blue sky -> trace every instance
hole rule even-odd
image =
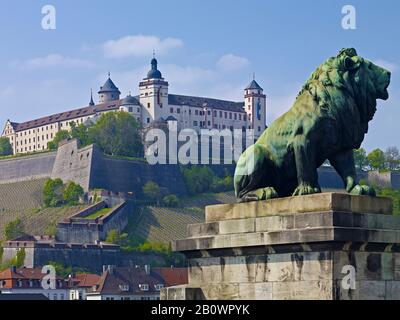
[[[161,0],[144,1],[126,0],[102,1],[52,0],[42,1],[15,0],[4,3],[0,12],[0,29],[2,44],[0,52],[0,122],[10,119],[19,122],[62,111],[87,105],[91,87],[96,92],[106,79],[108,70],[123,94],[137,94],[139,81],[146,75],[154,47],[159,61],[159,68],[170,85],[170,93],[189,94],[236,100],[242,100],[243,89],[250,81],[254,72],[268,99],[268,124],[290,107],[301,86],[316,67],[343,47],[355,47],[360,55],[390,69],[392,73],[392,82],[389,90],[391,97],[387,102],[378,102],[378,110],[363,145],[368,150],[396,145],[400,148],[400,43],[399,39],[400,21],[400,2],[396,0],[366,1],[315,0],[247,1],[210,0],[196,1]],[[42,30],[42,7],[47,4],[54,5],[57,11],[57,30]],[[356,8],[357,30],[345,30],[341,27],[342,7],[349,3]]]

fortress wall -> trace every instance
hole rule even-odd
[[[92,163],[93,151],[96,147],[92,145],[79,149],[77,140],[74,139],[59,146],[51,175],[51,179],[60,178],[65,182],[72,181],[81,185],[85,191],[89,191],[90,179],[90,174]]]
[[[67,266],[77,267],[93,271],[101,272],[102,266],[105,265],[117,265],[120,258],[120,252],[119,248],[102,248],[97,246],[91,247],[83,247],[57,248],[49,246],[47,247],[37,247],[34,251],[34,260],[33,265],[36,267],[42,266],[47,264],[51,261],[57,262]]]
[[[118,159],[106,156],[99,155],[98,153],[94,153],[94,159],[92,167],[90,183],[90,188],[100,188],[114,191],[115,192],[132,192],[136,196],[142,195],[142,187],[149,181],[154,181],[161,187],[168,189],[169,193],[180,195],[186,195],[186,190],[182,176],[178,165],[150,165],[146,162]]]
[[[50,177],[52,171],[56,156],[57,152],[49,152],[46,153],[28,156],[11,158],[7,159],[0,160],[0,184],[12,183],[22,181],[38,179]]]

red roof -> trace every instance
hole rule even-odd
[[[76,281],[77,282],[76,287],[92,287],[98,284],[99,281],[101,277],[99,275],[95,274],[83,273],[85,274],[78,274],[74,277],[74,281]]]
[[[185,284],[189,283],[188,282],[188,269],[186,268],[153,268],[153,271],[158,273],[164,280],[167,287]]]

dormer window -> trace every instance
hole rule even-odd
[[[139,284],[139,287],[141,291],[148,291],[149,289],[149,285],[147,284]]]
[[[164,286],[163,284],[156,284],[155,287],[156,291],[160,291]]]
[[[120,286],[119,284],[119,289],[123,292],[128,292],[129,290],[129,285],[125,284],[121,284]]]

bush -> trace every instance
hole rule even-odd
[[[46,180],[43,190],[44,203],[46,207],[55,207],[63,203],[63,182],[60,178],[54,179],[54,180],[50,178]]]
[[[76,205],[79,203],[80,197],[84,196],[84,191],[82,187],[80,185],[73,182],[69,182],[66,186],[63,191],[63,197],[64,203],[68,204],[69,205]]]
[[[158,202],[160,198],[161,190],[161,189],[158,185],[158,184],[152,181],[148,181],[144,186],[143,189],[143,193],[146,199],[151,201]]]
[[[19,218],[15,220],[8,223],[5,228],[5,236],[6,240],[12,240],[17,238],[23,235],[24,233],[24,229],[22,221]]]
[[[383,196],[391,198],[393,201],[393,214],[396,215],[400,215],[400,189],[385,188],[379,189],[380,188],[374,187],[377,189],[377,193],[379,196]]]
[[[165,196],[163,199],[163,204],[168,207],[175,207],[175,208],[179,206],[179,200],[177,196],[173,194],[172,194]]]
[[[49,150],[55,150],[58,148],[58,144],[62,141],[68,139],[72,138],[71,137],[70,133],[66,130],[61,130],[57,132],[54,137],[53,140],[47,143],[47,146]]]
[[[13,154],[13,150],[9,140],[7,137],[0,137],[0,156],[8,156]]]
[[[189,194],[194,195],[208,191],[210,187],[214,180],[214,175],[212,171],[209,167],[205,166],[193,166],[190,168],[183,168],[182,171],[186,187]]]
[[[44,186],[43,191],[44,203],[46,207],[56,207],[63,204],[72,205],[78,205],[80,198],[84,195],[84,191],[82,187],[74,182],[70,182],[65,185],[61,179],[57,178],[58,179],[47,179]]]
[[[128,242],[128,235],[127,233],[123,233],[121,234],[118,230],[114,229],[112,229],[107,233],[106,242],[122,246],[126,246]]]

